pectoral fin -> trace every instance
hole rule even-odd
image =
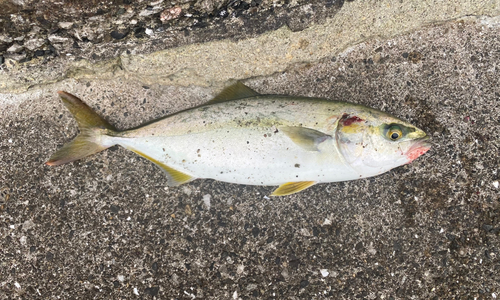
[[[143,153],[133,149],[128,149],[139,155],[153,162],[154,163],[164,171],[168,179],[167,183],[169,187],[170,186],[177,186],[186,183],[195,179],[197,179],[189,175],[168,166],[160,162],[153,158],[148,156]]]
[[[297,193],[315,184],[315,182],[313,181],[304,181],[302,182],[291,182],[280,185],[271,195],[272,196],[283,196],[292,194]]]
[[[296,144],[308,151],[319,151],[318,146],[321,143],[327,140],[332,138],[331,136],[319,131],[313,129],[302,127],[287,126],[279,127],[279,129],[285,134]]]
[[[239,81],[226,88],[219,94],[214,98],[205,104],[211,104],[223,102],[240,99],[252,97],[256,96],[261,94],[256,92]]]

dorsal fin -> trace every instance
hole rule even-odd
[[[261,94],[256,92],[242,83],[238,81],[237,82],[229,86],[224,89],[214,98],[205,104],[213,104],[228,101],[246,98],[253,97]]]

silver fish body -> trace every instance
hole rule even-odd
[[[114,145],[120,145],[152,161],[166,172],[168,179],[167,183],[174,186],[199,178],[209,178],[232,183],[256,185],[281,185],[272,195],[285,195],[297,192],[317,183],[351,180],[378,175],[400,165],[408,163],[427,151],[431,146],[426,142],[427,136],[423,131],[386,113],[360,105],[343,102],[330,101],[323,99],[259,94],[238,82],[227,89],[209,103],[171,115],[145,126],[119,133],[108,123],[97,126],[86,126],[79,123],[86,142],[97,145],[96,152]],[[68,162],[56,155],[47,164],[52,165]]]

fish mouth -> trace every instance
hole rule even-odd
[[[412,163],[411,162],[427,152],[431,147],[432,146],[430,142],[428,141],[430,137],[426,136],[422,138],[415,141],[415,142],[406,153],[406,157],[409,159],[408,163]]]

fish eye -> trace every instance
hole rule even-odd
[[[390,140],[395,141],[399,139],[403,136],[403,133],[401,129],[398,125],[392,125],[387,131],[386,135]]]

